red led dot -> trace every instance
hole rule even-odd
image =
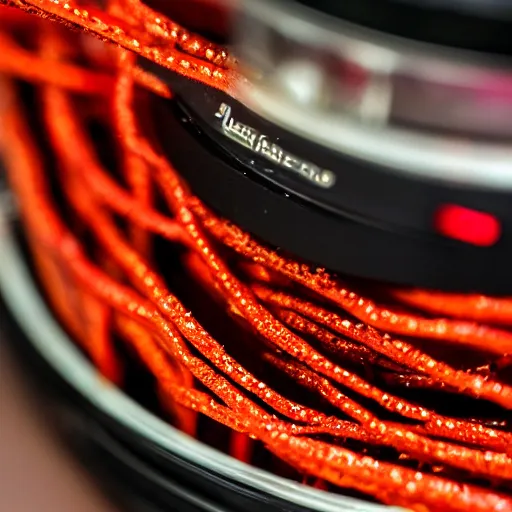
[[[474,245],[487,247],[495,244],[499,239],[501,235],[501,225],[498,219],[491,214],[471,209],[456,205],[447,204],[440,207],[437,211],[435,217],[435,227],[438,232],[444,236]]]

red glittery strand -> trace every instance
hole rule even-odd
[[[344,412],[367,427],[370,432],[376,432],[376,436],[382,444],[391,446],[403,453],[407,453],[424,461],[429,459],[439,462],[450,463],[459,468],[489,474],[489,465],[486,459],[493,459],[493,467],[492,471],[497,470],[496,477],[508,479],[512,477],[512,460],[505,454],[498,455],[491,452],[484,453],[480,451],[463,448],[441,442],[434,442],[421,436],[410,430],[381,421],[367,410],[345,396],[330,384],[328,380],[317,375],[306,368],[295,363],[288,363],[279,358],[268,356],[270,361],[292,377],[299,383],[312,391],[320,394],[332,404],[338,407]]]
[[[422,290],[402,290],[375,285],[376,297],[389,296],[389,307],[372,298],[372,286],[364,283],[365,295],[335,276],[280,255],[208,210],[188,189],[176,170],[160,153],[147,114],[154,94],[171,100],[172,92],[158,79],[136,67],[135,54],[203,83],[229,91],[238,78],[229,53],[135,0],[110,0],[105,12],[93,5],[44,0],[14,0],[11,4],[82,30],[129,50],[91,50],[76,35],[0,8],[0,72],[35,84],[41,112],[24,116],[12,84],[3,81],[0,138],[11,184],[18,197],[36,268],[56,315],[106,378],[123,386],[123,362],[111,341],[115,338],[130,349],[155,380],[155,392],[173,423],[191,435],[200,435],[203,418],[232,430],[228,449],[233,456],[250,464],[261,443],[271,452],[304,475],[318,488],[326,488],[326,481],[342,490],[352,488],[384,503],[419,511],[512,511],[512,438],[510,418],[512,387],[503,376],[509,364],[512,345],[510,298],[452,295]],[[179,296],[188,287],[196,296],[213,299],[225,322],[242,334],[240,340],[217,339],[202,320],[204,314]],[[118,173],[103,161],[87,124],[91,117],[113,133]],[[423,395],[434,391],[460,397],[472,405],[465,416],[443,414]],[[178,257],[188,281],[183,289],[160,263],[156,242],[162,239]],[[482,366],[460,369],[439,353],[429,356],[427,341],[449,348],[449,352],[481,354]],[[48,172],[61,190],[66,215],[49,192]],[[40,116],[46,131],[42,139],[26,119]],[[481,413],[483,402],[494,407],[492,415]],[[169,211],[155,202],[163,196]]]
[[[70,0],[0,0],[0,5],[4,4],[17,7],[28,12],[59,21],[71,28],[79,28],[90,34],[94,35],[104,41],[113,43],[133,52],[174,72],[200,81],[213,87],[224,89],[228,88],[233,89],[232,83],[242,79],[234,71],[226,70],[199,58],[179,50],[176,46],[168,45],[163,45],[158,41],[144,41],[144,44],[136,38],[142,33],[135,27],[131,26],[123,20],[110,15],[93,6],[82,8],[76,3]],[[185,33],[189,38],[193,36],[184,30],[178,38],[182,42]],[[213,46],[209,44],[204,53],[206,59]],[[203,53],[199,48],[192,53],[199,56]],[[199,44],[199,37],[193,40]]]
[[[472,393],[477,397],[484,397],[509,409],[512,409],[512,390],[510,386],[500,384],[479,375],[454,370],[448,366],[433,359],[416,349],[411,345],[402,341],[393,339],[388,335],[383,335],[371,327],[353,322],[312,303],[282,292],[275,292],[260,285],[255,285],[253,288],[261,299],[277,303],[279,305],[299,312],[305,316],[322,324],[345,336],[358,341],[399,363],[407,364],[409,367],[440,379],[445,382],[458,387],[459,391]]]
[[[500,324],[512,326],[512,297],[504,298],[498,298],[481,295],[469,295],[438,293],[418,289],[406,290],[397,289],[389,291],[393,296],[405,303],[432,313],[448,315],[453,317],[462,318],[472,318],[476,321]]]
[[[352,315],[368,324],[392,333],[424,338],[439,339],[501,354],[512,351],[512,333],[472,322],[455,321],[448,318],[430,319],[402,313],[377,306],[375,302],[359,295],[345,286],[323,269],[311,270],[310,266],[279,256],[277,252],[268,249],[255,242],[250,236],[231,224],[217,218],[202,205],[197,198],[190,198],[189,207],[202,221],[206,229],[223,243],[256,262],[284,275],[294,281],[303,285],[341,307]]]

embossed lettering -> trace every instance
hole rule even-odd
[[[266,135],[262,134],[255,129],[233,119],[231,107],[223,102],[220,106],[215,116],[221,120],[222,131],[226,136],[257,154],[301,176],[316,185],[325,188],[329,188],[333,186],[335,181],[335,174],[328,170],[322,169],[316,165],[303,160],[287,152],[278,145],[270,141]]]

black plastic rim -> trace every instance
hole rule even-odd
[[[334,162],[340,194],[330,194],[324,190],[256,159],[253,153],[245,153],[239,145],[222,136],[216,123],[215,113],[223,101],[233,105],[237,103],[225,94],[181,78],[166,76],[175,85],[178,102],[158,101],[155,112],[162,144],[168,156],[195,193],[218,213],[273,246],[280,248],[313,264],[324,266],[336,272],[400,284],[461,291],[476,291],[494,294],[509,294],[512,284],[506,279],[512,248],[512,222],[509,198],[506,194],[453,188],[396,176],[392,173],[351,161],[274,127],[238,106],[255,123],[276,136],[276,140],[292,142],[291,146],[309,158]],[[431,225],[432,213],[444,201],[495,213],[503,222],[503,232],[499,241],[491,247],[479,247],[436,235]]]
[[[364,224],[373,225],[393,230],[408,230],[414,233],[436,234],[433,224],[434,217],[440,205],[451,203],[491,214],[500,219],[506,232],[512,231],[512,221],[511,194],[497,189],[486,190],[463,184],[423,180],[419,177],[401,175],[386,167],[358,160],[329,149],[290,132],[264,119],[224,93],[189,80],[180,80],[177,86],[179,102],[191,123],[207,138],[211,139],[211,144],[217,147],[229,159],[238,163],[243,170],[247,171],[273,186],[334,214],[353,219]],[[271,142],[275,142],[286,151],[333,173],[335,178],[332,186],[324,187],[314,183],[231,140],[222,131],[222,120],[216,116],[222,104],[230,106],[232,118],[262,133]]]

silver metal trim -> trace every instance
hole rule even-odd
[[[254,56],[253,62],[241,62],[241,69],[250,80],[240,82],[236,96],[256,113],[280,126],[332,149],[359,159],[388,167],[390,171],[420,178],[484,188],[512,190],[512,60],[504,58],[406,40],[353,25],[316,12],[302,5],[281,0],[240,0],[241,20],[249,20],[235,32],[234,50]],[[353,104],[354,97],[333,98],[340,90],[316,83],[311,85],[322,90],[302,94],[301,98],[314,98],[308,103],[301,103],[292,91],[280,86],[279,75],[283,60],[297,56],[316,67],[327,83],[332,78],[330,68],[305,55],[315,55],[319,52],[358,66],[369,74],[369,84],[355,108]],[[404,114],[414,128],[401,126],[392,117],[392,104],[398,93],[397,77],[415,80],[410,102],[404,101]],[[449,104],[453,98],[454,110],[449,112],[431,97],[431,104],[440,106],[429,120],[428,107],[422,114],[422,88],[426,91],[446,92]],[[452,122],[464,128],[470,125],[469,119],[473,119],[476,130],[484,127],[481,132],[457,136],[445,134]],[[499,92],[500,103],[491,108],[489,91]],[[488,141],[487,128],[501,134],[504,138]],[[278,34],[290,47],[275,39],[272,34]],[[510,125],[503,114],[510,111]],[[467,96],[458,90],[471,89]]]
[[[271,92],[255,85],[247,85],[241,95],[246,105],[261,116],[295,133],[346,155],[386,167],[392,172],[399,172],[416,177],[460,185],[512,191],[512,143],[509,147],[491,144],[478,144],[462,139],[422,135],[418,132],[386,129],[363,125],[345,116],[333,115],[297,108]]]
[[[254,19],[263,22],[266,26],[277,28],[279,32],[296,40],[302,40],[316,47],[329,47],[336,51],[356,56],[364,65],[376,70],[389,69],[394,64],[402,69],[430,76],[429,71],[423,66],[427,62],[439,69],[439,61],[450,65],[443,69],[448,72],[447,79],[458,80],[462,69],[473,70],[466,78],[481,76],[477,74],[480,67],[497,71],[510,68],[512,59],[500,56],[489,56],[473,51],[445,47],[411,40],[359,26],[349,22],[343,21],[314,10],[294,1],[292,9],[290,0],[223,0],[234,8],[250,14]]]

